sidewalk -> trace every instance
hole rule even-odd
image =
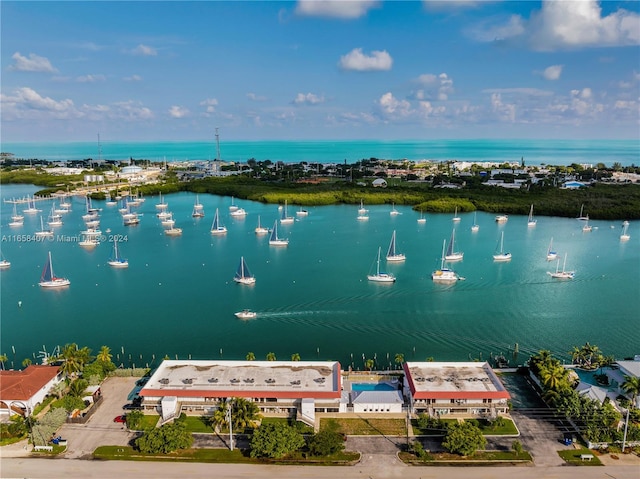
[[[0,447],[0,459],[5,458],[30,457],[31,455],[32,445],[28,444],[28,438],[13,444]]]

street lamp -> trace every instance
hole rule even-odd
[[[231,398],[227,398],[226,403],[227,403],[227,407],[226,418],[229,426],[230,436],[230,450],[233,451],[234,449],[233,439],[232,424],[232,409],[233,405],[232,400]]]

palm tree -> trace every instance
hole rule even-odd
[[[69,395],[76,397],[82,397],[88,385],[88,381],[82,379],[78,379],[70,384],[69,389]]]
[[[233,399],[232,408],[232,419],[234,428],[239,431],[249,427],[256,427],[256,421],[260,418],[259,409],[257,404],[244,398],[237,397]]]
[[[25,358],[22,362],[22,366],[25,368],[32,364],[32,360],[29,358]]]
[[[106,363],[111,362],[112,358],[109,347],[105,345],[103,345],[100,349],[100,350],[96,357],[97,360]]]
[[[61,368],[62,372],[68,377],[74,376],[81,371],[84,365],[81,358],[78,353],[78,349],[76,343],[72,343],[64,346],[61,353],[61,356],[64,362]]]
[[[276,361],[276,357],[275,353],[271,352],[269,352],[268,354],[267,352],[266,359],[268,361]]]
[[[291,361],[300,361],[301,359],[300,354],[298,353],[293,353],[291,356]]]
[[[228,425],[228,403],[224,401],[221,401],[217,409],[215,410],[211,419],[211,424],[214,429],[218,428],[227,427]]]
[[[246,360],[249,361],[255,361],[256,357],[254,353],[252,352],[248,352],[246,356]]]
[[[372,359],[366,359],[364,365],[366,370],[371,371],[373,368],[375,364],[374,360]]]
[[[398,364],[400,367],[404,362],[404,354],[400,353],[396,353],[394,360],[396,364]]]
[[[6,354],[0,354],[0,364],[3,371],[5,368],[4,364],[8,359],[8,358]]]
[[[637,407],[637,398],[640,394],[640,377],[636,377],[624,375],[625,380],[622,384],[621,387],[627,394],[631,394],[632,398],[632,403],[633,407]]]
[[[541,371],[541,378],[543,383],[548,389],[557,390],[566,383],[567,371],[561,366],[553,366],[545,369]]]

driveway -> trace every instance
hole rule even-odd
[[[84,424],[64,424],[57,433],[67,440],[68,447],[65,458],[89,458],[94,450],[101,445],[127,445],[130,440],[135,437],[135,433],[130,433],[122,423],[114,423],[114,417],[124,414],[122,407],[128,402],[127,398],[133,389],[138,378],[134,377],[110,377],[101,386],[103,400],[91,418]]]

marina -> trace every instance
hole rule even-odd
[[[453,360],[484,359],[503,353],[513,364],[525,360],[529,354],[543,347],[563,357],[574,345],[592,341],[593,331],[598,330],[598,347],[617,357],[632,355],[640,342],[638,328],[631,328],[640,306],[636,288],[640,251],[635,220],[625,226],[630,240],[620,242],[621,222],[591,220],[594,230],[586,236],[576,219],[538,216],[536,228],[527,227],[527,216],[510,215],[508,223],[497,224],[493,213],[461,213],[455,236],[465,246],[464,260],[456,262],[455,272],[467,279],[450,284],[433,281],[430,274],[441,266],[443,241],[451,236],[451,214],[422,214],[406,206],[394,206],[402,215],[389,215],[390,205],[367,205],[369,221],[357,221],[355,205],[337,205],[307,208],[309,216],[297,216],[292,224],[279,225],[278,205],[235,200],[247,213],[247,221],[230,221],[229,198],[200,194],[199,201],[207,211],[219,210],[220,221],[228,226],[227,235],[212,235],[210,224],[191,217],[196,195],[181,192],[166,197],[184,234],[169,239],[156,216],[157,196],[135,208],[141,219],[136,227],[124,227],[119,211],[97,201],[102,229],[93,248],[83,248],[73,239],[86,230],[82,217],[85,212],[85,198],[71,197],[72,208],[52,238],[33,239],[41,227],[39,215],[25,216],[22,229],[8,228],[14,205],[2,203],[2,255],[12,266],[1,273],[2,352],[9,352],[9,367],[47,346],[52,349],[71,340],[96,350],[105,343],[115,351],[118,364],[148,365],[162,357],[242,359],[251,350],[260,358],[271,351],[284,360],[296,352],[305,360],[338,359],[345,368],[363,369],[361,357],[375,358],[377,369],[393,368],[394,353],[403,353],[408,360]],[[395,283],[383,287],[367,280],[366,273],[379,246],[386,245],[397,230],[397,246],[410,260],[387,263],[383,255],[380,268],[396,277]],[[72,283],[69,287],[47,291],[37,286],[49,250],[57,270]],[[546,273],[557,265],[546,261],[551,237],[558,259],[568,254],[573,281],[556,281]],[[250,258],[251,272],[262,280],[250,288],[236,287],[232,276],[242,255]],[[268,235],[255,235],[259,215],[263,224],[275,224],[278,239],[290,238],[288,248],[270,248]],[[114,236],[130,258],[136,258],[126,269],[107,265],[114,249]],[[495,263],[492,257],[503,230],[514,259]],[[3,199],[34,194],[37,186],[3,185]],[[258,314],[254,321],[241,321],[234,315],[245,308]],[[519,357],[513,355],[513,344],[519,343]],[[38,202],[46,212],[52,204]],[[472,233],[474,222],[482,227]],[[23,334],[27,323],[31,334]],[[424,215],[426,223],[415,221]]]

